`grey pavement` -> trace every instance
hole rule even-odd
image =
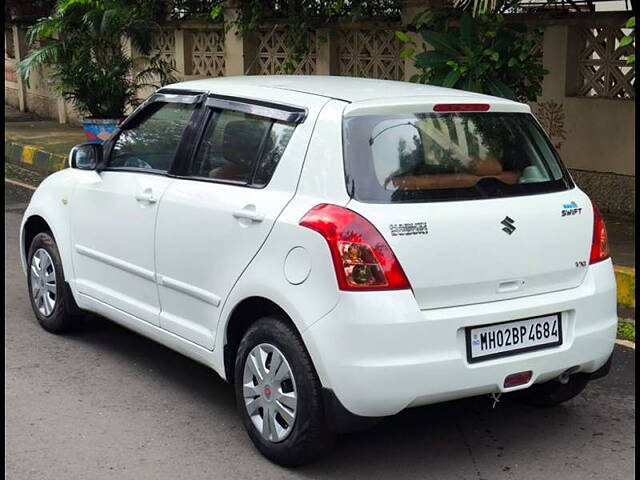
[[[635,216],[624,216],[609,214],[605,212],[603,216],[605,220],[611,253],[614,264],[624,266],[635,267]]]
[[[504,400],[494,408],[486,396],[408,410],[386,420],[372,430],[340,437],[332,453],[315,463],[295,470],[283,469],[265,460],[252,446],[235,411],[232,388],[209,369],[104,319],[89,316],[80,331],[66,336],[50,335],[39,328],[31,311],[18,256],[17,231],[25,201],[15,190],[6,190],[5,205],[5,477],[13,480],[38,479],[66,480],[85,479],[291,479],[456,479],[581,480],[588,479],[627,480],[635,477],[635,351],[616,346],[612,372],[605,378],[592,383],[579,398],[553,409],[538,409]],[[371,385],[371,395],[386,385]]]

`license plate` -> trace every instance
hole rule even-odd
[[[530,351],[562,345],[562,334],[560,316],[559,312],[554,314],[469,328],[466,329],[467,357],[471,363],[509,355],[513,355]]]

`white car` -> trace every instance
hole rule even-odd
[[[400,82],[321,76],[249,76],[190,81],[161,88],[128,117],[105,145],[85,144],[72,149],[69,168],[49,176],[35,192],[22,221],[20,247],[34,313],[44,329],[57,333],[71,328],[81,312],[95,312],[207,365],[234,386],[240,414],[251,439],[265,456],[282,465],[302,464],[318,455],[330,442],[333,433],[360,428],[407,408],[471,396],[512,392],[533,404],[556,405],[578,395],[589,381],[608,373],[616,332],[616,287],[603,219],[589,198],[576,186],[527,105],[479,94]]]

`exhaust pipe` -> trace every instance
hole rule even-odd
[[[577,367],[572,367],[568,369],[561,374],[555,379],[563,385],[568,383],[570,379],[570,376],[574,373],[580,368],[576,366]]]

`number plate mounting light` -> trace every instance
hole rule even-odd
[[[504,381],[504,388],[510,388],[526,384],[529,382],[532,376],[532,371],[523,371],[525,372],[520,372],[508,375]]]

